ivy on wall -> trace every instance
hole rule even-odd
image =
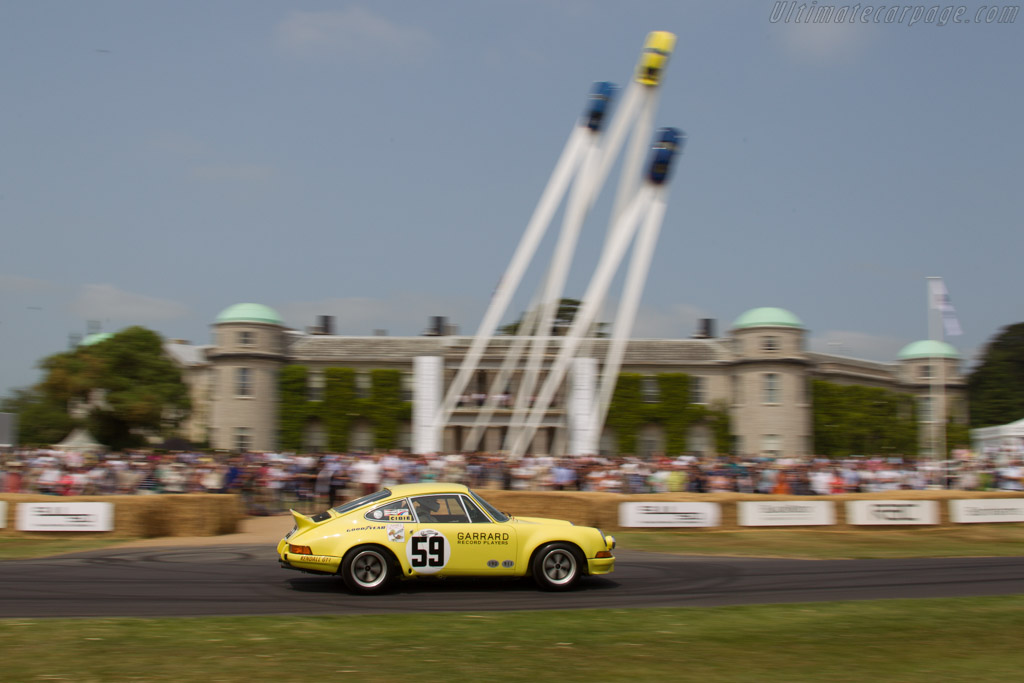
[[[335,367],[325,369],[322,401],[308,399],[308,367],[291,364],[281,370],[280,379],[279,444],[283,450],[298,451],[302,449],[306,427],[311,420],[321,420],[327,433],[327,445],[330,450],[340,452],[348,449],[350,431],[355,420],[364,419],[373,424],[375,448],[390,449],[396,447],[401,424],[411,418],[411,403],[402,399],[402,379],[400,370],[372,369],[369,396],[359,399],[356,388],[356,372],[353,368]],[[636,453],[638,432],[649,423],[660,425],[665,433],[667,454],[686,453],[689,430],[696,424],[706,424],[713,432],[717,452],[729,452],[730,425],[727,407],[710,407],[690,403],[690,375],[682,373],[657,374],[658,402],[645,402],[643,389],[644,375],[622,372],[617,382],[606,423],[616,433],[619,453]]]
[[[306,400],[307,374],[307,368],[303,366],[290,365],[283,368],[279,374],[279,445],[288,450],[295,450],[301,445],[303,428],[309,418],[310,403]]]
[[[915,401],[912,395],[871,387],[838,384],[819,380],[812,380],[813,405],[812,410],[814,449],[816,454],[834,457],[841,457],[856,454],[876,455],[880,454],[907,455],[918,453],[918,430]]]
[[[645,402],[643,389],[644,375],[632,373],[620,373],[606,419],[606,425],[615,431],[619,453],[636,453],[638,432],[647,423],[659,424],[664,429],[666,454],[681,454],[688,450],[688,435],[694,425],[704,423],[712,430],[718,452],[724,453],[729,451],[731,436],[730,422],[727,407],[711,407],[690,403],[691,376],[684,373],[663,373],[655,376],[658,387],[658,402]]]
[[[325,382],[323,400],[319,402],[320,414],[327,432],[327,442],[329,450],[341,452],[348,450],[350,429],[354,419],[361,416],[362,412],[356,389],[356,374],[353,368],[333,367],[325,370],[324,375]]]
[[[297,451],[303,448],[304,432],[310,421],[320,419],[327,433],[327,445],[330,450],[340,452],[348,449],[350,431],[354,420],[365,419],[374,426],[374,444],[376,448],[387,449],[396,447],[400,424],[411,416],[411,404],[402,399],[400,370],[378,369],[371,371],[371,385],[368,397],[359,399],[356,387],[356,370],[344,367],[333,367],[325,369],[322,401],[313,401],[308,399],[308,369],[304,366],[293,365],[283,368],[280,377],[279,443],[283,450]]]

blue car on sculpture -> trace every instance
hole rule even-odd
[[[681,152],[686,140],[684,133],[676,128],[667,127],[659,129],[656,133],[651,149],[648,177],[653,184],[660,185],[664,183],[668,177],[671,169],[673,159],[677,152]]]
[[[585,114],[586,124],[591,130],[596,131],[600,130],[610,105],[611,100],[614,96],[616,87],[613,83],[607,82],[595,82],[592,89],[588,102],[587,110]]]

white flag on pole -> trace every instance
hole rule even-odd
[[[962,331],[953,306],[943,281],[941,278],[931,278],[929,281],[931,305],[933,309],[941,313],[944,332],[948,336],[954,336],[961,335]]]

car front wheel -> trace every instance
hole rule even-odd
[[[581,561],[576,550],[568,544],[562,543],[553,543],[545,546],[535,555],[532,568],[532,574],[534,579],[540,587],[546,590],[566,590],[575,584],[582,572]]]
[[[395,574],[389,553],[381,548],[372,546],[362,546],[350,550],[343,559],[341,567],[342,577],[347,587],[354,592],[366,594],[376,593],[386,590]]]

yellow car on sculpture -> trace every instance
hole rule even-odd
[[[615,540],[594,527],[576,526],[564,520],[507,516],[464,485],[433,482],[392,486],[309,517],[292,510],[295,526],[279,543],[277,549],[281,567],[319,574],[340,575],[347,587],[357,593],[381,593],[398,580],[428,576],[531,577],[545,590],[567,590],[583,576],[613,572]]]
[[[643,85],[654,86],[658,85],[662,73],[675,46],[676,37],[673,33],[664,31],[653,31],[647,36],[641,56],[637,66],[635,80]]]

